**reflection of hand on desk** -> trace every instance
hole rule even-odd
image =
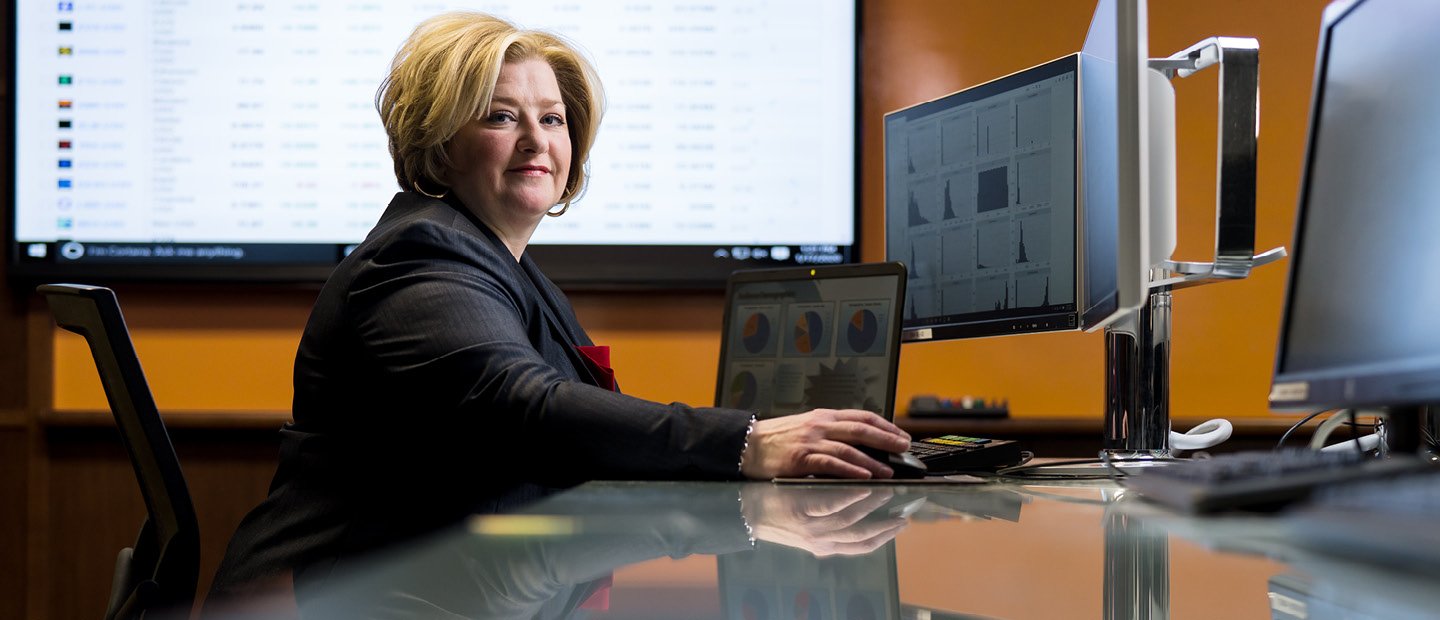
[[[867,554],[879,548],[894,538],[906,524],[906,518],[876,513],[896,496],[894,490],[885,487],[843,486],[816,488],[785,487],[768,484],[747,484],[741,490],[741,503],[745,518],[752,528],[755,538],[803,550],[818,556]]]

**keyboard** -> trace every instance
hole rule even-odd
[[[933,475],[964,471],[989,471],[1020,464],[1025,458],[1019,444],[1013,441],[952,435],[945,435],[911,442],[910,452],[927,465],[929,475]]]
[[[1351,481],[1379,479],[1434,468],[1428,461],[1406,456],[1381,459],[1352,450],[1328,451],[1289,449],[1277,451],[1253,451],[1219,455],[1212,458],[1192,460],[1147,469],[1125,478],[1126,486],[1153,501],[1187,513],[1207,513],[1227,510],[1272,511],[1306,498],[1318,487]]]
[[[1362,560],[1409,568],[1420,567],[1432,574],[1440,572],[1440,529],[1436,523],[1436,515],[1440,515],[1440,470],[1383,480],[1366,481],[1318,490],[1306,504],[1297,507],[1286,519],[1299,543],[1320,551]]]

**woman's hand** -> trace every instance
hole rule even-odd
[[[804,550],[818,557],[837,555],[858,555],[870,553],[894,538],[908,523],[903,517],[886,515],[876,512],[895,496],[890,488],[847,486],[821,489],[786,487],[767,484],[748,484],[743,487],[741,504],[745,519],[751,526],[756,539]]]
[[[903,452],[909,448],[910,436],[892,423],[870,411],[817,409],[806,413],[756,421],[741,460],[741,473],[751,479],[770,479],[778,477],[800,477],[811,475],[851,478],[888,478],[894,475],[890,467],[868,456],[855,446],[864,446],[886,452]]]

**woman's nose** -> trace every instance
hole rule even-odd
[[[544,139],[542,138],[541,127],[538,121],[528,121],[521,124],[520,137],[517,144],[517,148],[523,152],[536,154],[544,153],[547,149]]]

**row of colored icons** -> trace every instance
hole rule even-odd
[[[68,133],[73,127],[73,118],[68,117],[68,111],[74,108],[74,98],[62,97],[57,100],[57,109],[60,115],[56,126],[59,133],[57,140],[57,169],[59,173],[56,187],[60,190],[73,190],[74,180],[68,173],[74,168],[74,161],[70,154],[74,144]],[[56,223],[58,231],[69,231],[74,229],[74,218],[68,211],[73,199],[65,194],[58,198]],[[74,2],[61,1],[57,3],[57,11],[60,15],[57,28],[62,33],[74,32],[74,22],[67,17],[74,11]],[[72,86],[74,81],[73,74],[60,72],[57,76],[57,85],[63,87]],[[58,54],[63,57],[74,56],[74,48],[73,44],[63,43],[58,47]]]

